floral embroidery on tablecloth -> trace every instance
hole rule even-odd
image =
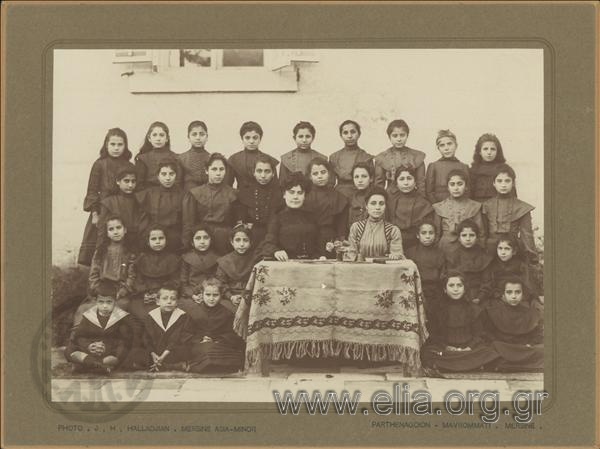
[[[257,292],[252,295],[252,301],[257,303],[260,306],[267,304],[271,300],[271,296],[270,293],[268,289],[264,287],[257,288]]]
[[[256,267],[255,277],[258,282],[263,283],[264,283],[266,279],[269,275],[269,271],[267,266],[265,265],[260,265]]]
[[[380,291],[375,297],[376,301],[376,305],[383,308],[390,308],[394,303],[394,301],[392,295],[392,290],[383,290],[385,291]]]
[[[277,292],[280,296],[280,302],[283,306],[288,304],[296,297],[297,289],[286,287],[281,288],[283,289],[277,290]]]
[[[412,310],[417,308],[417,295],[413,292],[412,291],[407,293],[409,294],[405,298],[403,295],[399,301],[400,304],[406,309]]]

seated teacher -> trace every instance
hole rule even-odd
[[[350,251],[363,257],[382,257],[386,256],[392,259],[404,259],[401,231],[398,227],[384,220],[387,200],[388,195],[386,191],[379,187],[372,187],[366,195],[366,211],[368,215],[367,219],[360,220],[352,224],[349,235]]]
[[[319,254],[319,248],[317,248],[318,228],[317,221],[311,213],[303,209],[306,194],[310,187],[310,183],[301,172],[293,172],[282,186],[284,191],[283,196],[285,203],[285,208],[272,216],[269,222],[266,236],[257,253],[264,257],[273,257],[279,261],[285,261],[297,258],[317,258]]]

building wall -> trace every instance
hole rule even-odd
[[[142,143],[148,124],[159,119],[170,126],[172,149],[178,153],[188,150],[186,131],[191,120],[204,120],[209,128],[208,150],[221,152],[228,156],[241,149],[238,131],[242,121],[253,120],[259,122],[265,131],[261,149],[277,157],[295,147],[290,130],[300,120],[312,121],[318,131],[312,148],[329,155],[343,146],[338,134],[338,123],[350,117],[362,125],[360,145],[375,155],[389,146],[385,129],[389,120],[404,118],[411,128],[408,145],[426,152],[426,163],[440,158],[434,144],[438,129],[450,129],[458,136],[457,158],[471,164],[475,141],[482,133],[493,132],[500,138],[508,161],[516,169],[519,197],[537,207],[533,214],[534,224],[543,232],[543,52],[536,50],[387,50],[319,50],[319,63],[301,63],[298,93],[236,93],[130,94],[128,76],[121,76],[125,66],[112,63],[113,50],[56,50],[54,55],[53,172],[53,262],[58,265],[74,264],[87,216],[82,209],[90,167],[97,157],[107,129],[119,126],[127,132],[131,151],[135,155]]]

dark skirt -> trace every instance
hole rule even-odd
[[[491,362],[499,358],[499,354],[489,344],[481,344],[473,348],[469,351],[446,351],[444,347],[434,344],[426,344],[421,350],[421,359],[424,367],[437,369],[441,371],[462,372],[477,370],[482,368]]]
[[[240,350],[234,349],[223,343],[215,342],[200,343],[199,341],[193,343],[191,352],[190,371],[198,373],[217,372],[235,372],[243,368],[244,353]]]
[[[543,345],[534,345],[528,346],[520,344],[514,344],[497,341],[493,341],[492,345],[496,351],[500,354],[500,358],[494,365],[495,370],[499,371],[508,372],[535,371],[543,370],[544,366],[544,352]]]
[[[85,227],[82,241],[79,252],[78,257],[77,263],[86,266],[90,266],[96,247],[98,230],[96,225],[92,223],[92,214],[90,213]]]

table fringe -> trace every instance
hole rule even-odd
[[[263,344],[246,352],[246,367],[254,367],[260,365],[263,360],[276,360],[289,359],[293,357],[302,357],[321,358],[339,356],[352,360],[367,360],[375,362],[386,361],[405,363],[410,371],[418,372],[421,368],[420,353],[418,349],[405,346],[390,344],[369,344],[335,341],[337,340],[303,340],[295,341]]]

